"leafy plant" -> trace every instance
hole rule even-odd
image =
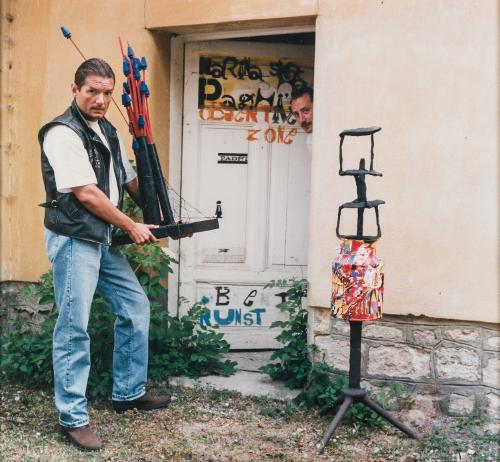
[[[221,361],[221,354],[229,350],[228,344],[214,327],[200,326],[199,317],[207,310],[201,304],[194,304],[184,316],[176,316],[168,313],[160,301],[165,293],[165,282],[167,274],[173,272],[172,265],[178,262],[160,248],[158,243],[140,246],[130,245],[122,247],[121,251],[129,262],[150,301],[151,309],[149,376],[154,380],[164,380],[170,376],[183,375],[194,377],[209,373],[228,375],[234,373],[235,361]],[[11,333],[2,339],[0,367],[3,378],[35,388],[53,387],[52,358],[52,333],[57,319],[54,296],[52,272],[41,275],[40,281],[27,289],[25,297],[36,296],[41,304],[51,304],[53,308],[46,320],[38,327],[19,317],[15,322]],[[88,327],[88,332],[91,338],[91,366],[87,391],[89,397],[104,397],[109,395],[112,384],[112,361],[115,318],[100,295],[96,295],[93,300]],[[128,200],[125,207],[134,213],[138,213]]]
[[[150,337],[150,348],[154,353],[150,360],[150,377],[157,381],[165,379],[169,376],[185,375],[191,377],[196,377],[210,373],[227,376],[234,373],[235,361],[221,361],[220,355],[229,351],[229,345],[223,338],[223,334],[216,332],[215,327],[200,325],[199,318],[209,310],[202,305],[196,302],[184,316],[173,316],[164,311],[161,316],[157,316],[152,322]]]
[[[55,322],[55,317],[52,312],[48,318],[44,321],[36,332],[33,332],[33,326],[19,316],[14,322],[13,329],[11,333],[2,338],[0,366],[3,376],[14,382],[22,383],[34,388],[53,384],[52,362],[51,358],[52,352],[52,333]]]
[[[342,390],[347,387],[347,379],[341,375],[334,379],[335,371],[323,360],[315,363],[311,361],[311,355],[318,351],[316,346],[307,344],[307,334],[308,312],[302,305],[302,299],[307,297],[308,282],[304,279],[274,280],[267,284],[266,288],[290,286],[287,292],[286,301],[276,306],[282,311],[288,313],[288,319],[284,321],[275,321],[270,327],[282,327],[282,331],[275,339],[284,344],[283,348],[272,353],[271,360],[278,360],[262,367],[261,371],[267,373],[272,379],[284,381],[285,385],[290,388],[301,389],[296,401],[301,406],[319,408],[320,413],[330,413],[336,410],[342,396]],[[345,415],[346,420],[354,421],[373,426],[380,426],[385,424],[385,420],[370,409],[361,404],[353,404]],[[384,407],[389,408],[397,402],[399,407],[406,406],[411,403],[411,398],[400,398],[407,391],[400,385],[396,384],[389,387],[389,391],[382,391],[375,397]]]
[[[290,388],[301,388],[306,384],[312,364],[309,357],[315,347],[307,344],[307,311],[302,306],[302,299],[307,296],[307,282],[304,278],[293,282],[287,293],[286,301],[277,305],[278,309],[287,313],[288,317],[286,321],[274,321],[270,327],[279,327],[283,330],[276,338],[279,342],[284,344],[283,348],[272,353],[271,360],[278,360],[277,362],[268,364],[260,369],[269,375],[272,379],[284,381],[285,385]],[[272,280],[264,288],[282,287],[286,286],[288,280]]]
[[[341,393],[347,383],[345,377],[340,377],[336,380],[332,382],[332,376],[333,370],[324,360],[312,365],[308,373],[308,379],[298,397],[298,401],[309,407],[315,407],[319,408],[320,413],[326,413],[334,409],[338,401],[341,397]]]

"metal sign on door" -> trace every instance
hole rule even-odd
[[[275,306],[282,301],[281,289],[263,289],[270,280],[306,277],[308,236],[310,156],[306,147],[305,134],[295,121],[290,109],[291,88],[312,84],[313,60],[313,47],[274,44],[258,47],[251,43],[223,41],[186,44],[182,173],[182,195],[200,210],[212,212],[216,202],[221,201],[222,214],[219,230],[182,240],[180,247],[179,294],[191,301],[201,301],[210,311],[202,321],[218,325],[233,349],[280,347],[275,338],[279,331],[270,327],[272,322],[285,317]]]

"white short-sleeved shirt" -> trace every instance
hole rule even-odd
[[[72,188],[92,184],[97,184],[97,180],[93,169],[82,141],[75,131],[64,125],[56,125],[48,130],[44,137],[43,148],[45,153],[54,172],[57,190],[62,193],[70,193]],[[110,193],[110,200],[115,206],[118,204],[119,196],[117,182],[113,167],[113,161],[111,157],[109,177]],[[132,181],[136,176],[127,157],[122,140],[118,135],[122,160],[125,170],[125,183]],[[87,121],[88,126],[97,134],[102,142],[109,148],[108,143],[99,126],[98,122]]]

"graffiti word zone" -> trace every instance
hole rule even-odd
[[[249,129],[248,132],[247,141],[257,141],[260,139],[262,139],[268,143],[276,143],[291,144],[297,132],[297,128],[287,129],[281,126],[275,128],[274,127],[266,129]]]

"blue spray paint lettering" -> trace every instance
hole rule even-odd
[[[235,310],[233,309],[229,309],[226,318],[221,317],[220,312],[220,310],[216,309],[214,310],[213,311],[214,319],[217,324],[222,326],[232,324],[235,318]]]
[[[252,310],[251,309],[251,313],[255,313],[256,315],[256,324],[258,325],[262,325],[261,314],[262,313],[263,313],[267,310],[264,308],[257,308]]]
[[[243,317],[245,326],[249,326],[253,324],[252,314],[250,313],[245,313]]]
[[[235,324],[241,325],[241,320],[242,310],[240,309],[236,309],[235,312]]]
[[[200,325],[205,326],[211,325],[210,324],[210,318],[211,314],[210,311],[208,311],[200,315]]]
[[[200,316],[200,324],[203,326],[207,326],[213,324],[217,324],[221,326],[236,326],[240,325],[249,326],[255,325],[260,326],[263,324],[263,317],[266,312],[266,308],[257,308],[247,311],[240,308],[230,308],[221,313],[221,310],[216,308],[205,313]]]

